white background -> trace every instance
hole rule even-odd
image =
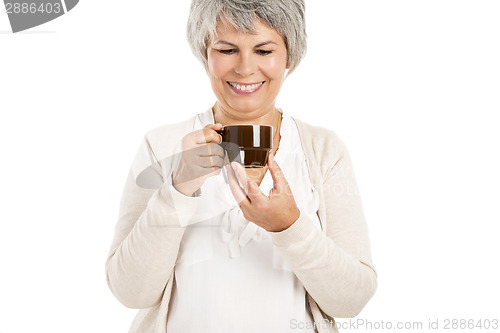
[[[500,2],[484,0],[354,1],[307,1],[309,45],[307,58],[285,82],[277,104],[287,112],[305,121],[333,129],[345,141],[352,155],[371,233],[373,255],[379,275],[379,289],[358,318],[374,322],[421,321],[426,325],[429,320],[500,318],[500,274],[498,269],[500,209],[500,136],[498,114],[500,110]],[[189,6],[189,1],[81,1],[73,10],[58,19],[25,32],[11,34],[6,13],[0,13],[0,172],[0,333],[51,332],[126,332],[136,312],[121,305],[108,290],[105,280],[104,265],[113,234],[122,188],[131,162],[144,132],[154,127],[187,118],[210,107],[215,100],[203,69],[191,54],[184,35]]]

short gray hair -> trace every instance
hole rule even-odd
[[[219,21],[225,20],[234,26],[237,30],[248,33],[254,33],[256,30],[253,23],[256,18],[260,19],[263,23],[277,31],[283,37],[287,50],[287,63],[289,67],[288,75],[295,69],[305,55],[307,46],[305,24],[305,7],[304,0],[192,0],[190,13],[187,26],[187,39],[194,54],[202,63],[208,73],[207,49],[210,42],[216,35],[216,28]]]

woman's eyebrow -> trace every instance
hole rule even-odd
[[[221,44],[225,44],[233,47],[237,47],[236,45],[229,42],[222,40],[220,40],[216,42],[215,41],[214,45]]]
[[[278,45],[278,44],[272,41],[265,41],[267,42],[260,43],[256,45],[255,44],[255,48],[256,48],[269,44],[273,44]]]
[[[229,45],[229,46],[237,48],[236,47],[238,46],[234,44],[223,40],[220,40],[216,42],[215,41],[214,45],[221,44]],[[258,48],[268,44],[273,44],[277,45],[278,44],[272,41],[267,41],[258,44],[254,46],[254,48]]]

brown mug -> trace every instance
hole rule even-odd
[[[258,168],[263,167],[266,165],[269,152],[272,150],[273,138],[272,136],[273,130],[272,126],[262,125],[230,125],[224,127],[216,132],[222,136],[222,141],[220,144],[227,153],[230,161],[237,161],[245,167],[248,168]]]

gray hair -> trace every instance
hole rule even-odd
[[[305,55],[307,46],[305,24],[305,7],[304,0],[192,0],[190,13],[187,26],[187,38],[193,53],[202,63],[208,73],[207,49],[210,42],[216,35],[216,29],[218,22],[225,20],[241,32],[250,33],[255,33],[256,30],[253,23],[256,18],[260,19],[263,23],[277,31],[283,37],[287,50],[287,63],[289,67],[288,75],[295,69]]]

